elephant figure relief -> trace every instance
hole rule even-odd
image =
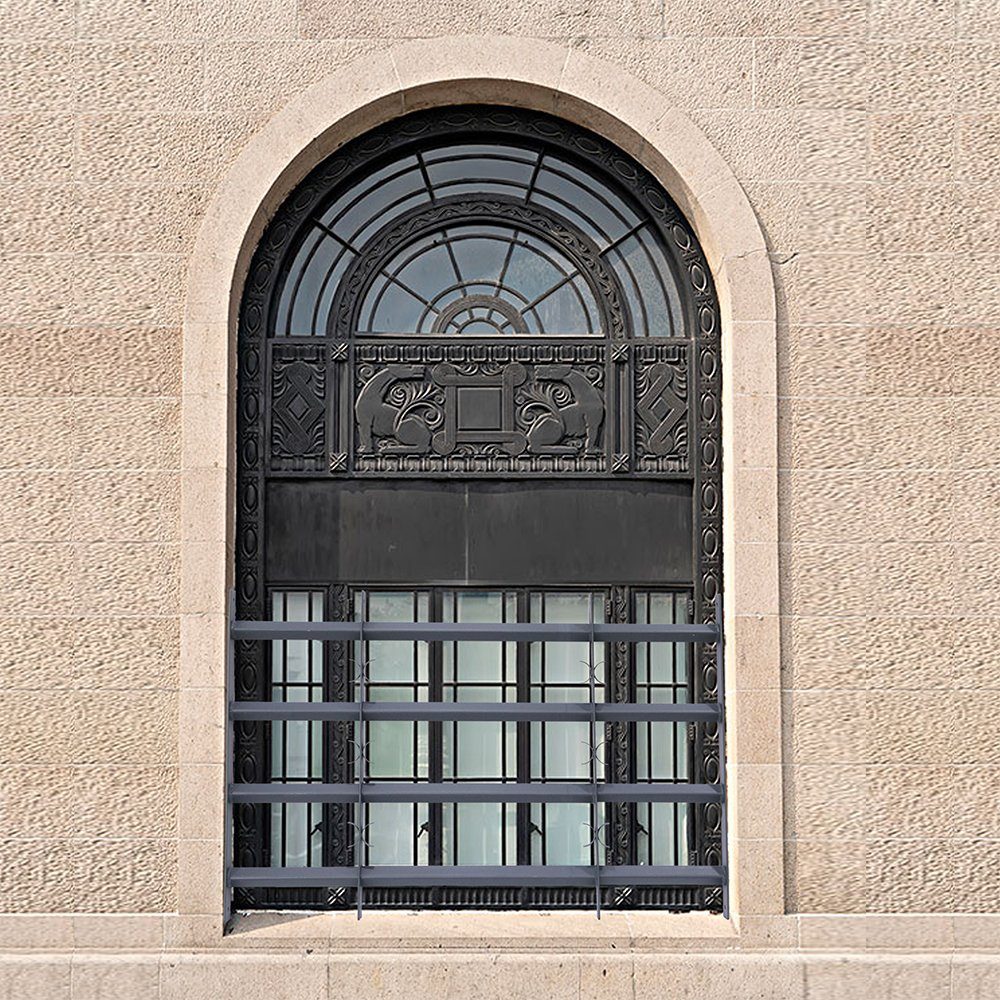
[[[376,439],[384,439],[384,450],[399,453],[421,454],[428,452],[432,436],[431,426],[419,415],[422,408],[431,407],[431,424],[435,423],[436,403],[441,403],[423,386],[406,386],[425,378],[425,366],[421,364],[391,364],[371,375],[356,399],[355,410],[359,453],[371,453],[376,451]]]
[[[602,365],[575,365],[563,363],[476,363],[456,364],[389,363],[382,367],[367,365],[358,371],[360,387],[354,404],[358,454],[443,455],[499,449],[513,458],[522,454],[547,455],[598,454],[602,449],[602,429],[605,417]]]
[[[527,398],[520,411],[522,421],[528,423],[527,439],[529,451],[538,454],[567,454],[579,451],[594,452],[600,449],[600,434],[605,412],[603,396],[585,374],[567,364],[545,364],[533,366],[534,386],[525,391],[523,396]]]

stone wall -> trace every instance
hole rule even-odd
[[[177,901],[181,326],[188,261],[207,203],[240,150],[287,100],[348,61],[410,36],[475,33],[551,39],[609,61],[663,93],[663,106],[685,110],[735,171],[765,230],[779,297],[779,491],[783,753],[773,761],[784,788],[786,905],[790,913],[980,913],[1000,910],[1000,726],[989,694],[1000,686],[996,561],[1000,543],[1000,296],[996,279],[1000,120],[1000,7],[992,0],[602,0],[500,5],[468,0],[389,4],[376,0],[7,0],[0,9],[0,303],[0,615],[0,911],[170,913]]]

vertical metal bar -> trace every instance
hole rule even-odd
[[[592,590],[589,595],[589,617],[590,633],[588,643],[590,717],[589,724],[589,761],[592,796],[591,805],[591,859],[594,867],[595,887],[595,912],[598,920],[601,915],[600,846],[599,807],[597,781],[597,730],[596,707],[596,678],[594,620],[594,596]]]
[[[728,791],[726,777],[726,714],[723,605],[723,598],[721,592],[715,597],[715,620],[718,632],[716,644],[717,701],[719,706],[718,739],[719,767],[719,780],[722,792],[720,807],[720,839],[721,861],[724,872],[724,880],[722,888],[723,902],[723,916],[728,919],[730,911],[730,878],[728,854]]]
[[[232,916],[233,891],[231,885],[231,872],[233,865],[233,838],[234,834],[233,807],[229,800],[229,789],[234,781],[234,750],[235,742],[234,723],[229,716],[228,707],[229,701],[235,698],[235,641],[232,636],[232,626],[236,615],[235,589],[229,591],[227,626],[226,682],[225,700],[227,707],[227,716],[225,728],[225,776],[226,786],[225,793],[224,851],[223,922],[224,928],[228,926]]]
[[[364,705],[366,697],[366,678],[367,668],[364,643],[364,615],[359,623],[359,639],[358,676],[359,687],[358,696],[358,712],[355,773],[357,785],[357,799],[355,823],[355,859],[357,870],[357,920],[361,920],[363,913],[363,896],[362,873],[364,859],[363,854],[365,823],[363,789],[366,772],[367,753],[364,730]]]

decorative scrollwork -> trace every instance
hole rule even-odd
[[[605,396],[604,346],[589,345],[466,345],[444,344],[383,344],[358,346],[355,379],[355,470],[383,475],[402,472],[498,472],[507,474],[568,471],[599,473],[608,466],[604,444]]]

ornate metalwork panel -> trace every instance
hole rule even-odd
[[[719,308],[710,272],[692,228],[650,174],[603,138],[547,115],[490,107],[465,107],[412,114],[346,145],[313,171],[277,211],[254,254],[243,295],[238,339],[236,535],[237,618],[270,618],[273,594],[298,588],[322,597],[323,615],[338,621],[354,615],[354,594],[373,581],[330,575],[288,580],[286,552],[281,579],[269,576],[273,551],[290,532],[272,521],[272,491],[282,490],[282,511],[310,511],[300,530],[331,532],[341,496],[352,490],[432,490],[436,480],[467,480],[488,491],[504,480],[598,490],[625,480],[640,494],[646,479],[688,506],[683,549],[693,555],[693,573],[669,584],[690,595],[693,620],[708,623],[721,582],[721,457]],[[578,889],[383,890],[368,905],[467,907],[591,906],[591,895]],[[610,809],[602,841],[609,863],[642,863],[651,819],[625,802]],[[246,804],[235,812],[235,859],[240,866],[268,865],[278,832],[267,805]],[[265,782],[272,773],[275,735],[262,723],[239,723],[236,732],[236,780]],[[273,652],[243,641],[236,649],[236,698],[268,699],[275,691]],[[687,909],[720,905],[715,889],[610,890],[603,905]],[[678,840],[695,864],[720,863],[720,809],[693,806]],[[352,810],[330,804],[308,837],[321,837],[321,857],[329,864],[352,863]],[[637,780],[643,736],[629,723],[607,727],[607,780]],[[309,679],[326,701],[351,698],[352,652],[342,644],[326,643],[321,680]],[[328,724],[318,745],[324,781],[352,779],[351,726]],[[349,906],[350,891],[243,891],[242,906]],[[689,727],[687,759],[692,781],[715,781],[719,765],[715,731],[703,724]],[[609,621],[635,620],[636,577],[603,577],[595,565],[591,583],[605,594]],[[608,697],[635,701],[638,683],[636,653],[623,643],[608,650]],[[716,691],[714,648],[702,646],[688,676],[692,700],[712,700]],[[533,836],[527,807],[518,809],[519,858]],[[296,506],[287,491],[300,489],[310,500]],[[516,590],[527,578],[498,581]],[[469,578],[453,585],[494,584]],[[532,507],[516,508],[530,523]],[[665,517],[662,532],[679,530]]]
[[[396,341],[381,339],[377,342],[320,341],[305,345],[272,341],[269,409],[271,421],[269,468],[273,471],[332,476],[422,477],[456,474],[475,477],[622,476],[684,477],[690,473],[689,428],[693,417],[689,383],[690,345],[685,342],[630,347],[627,343]]]

